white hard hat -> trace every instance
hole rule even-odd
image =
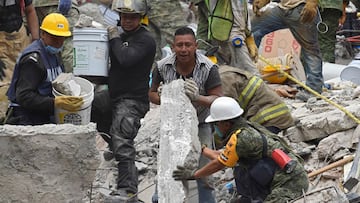
[[[219,98],[215,99],[211,105],[210,110],[210,114],[205,120],[206,124],[211,122],[227,120],[232,119],[238,117],[243,114],[244,111],[237,102],[236,100],[230,97],[217,97]]]

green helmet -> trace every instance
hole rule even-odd
[[[121,13],[136,13],[142,15],[142,16],[146,14],[147,7],[146,2],[145,0],[114,0],[113,4],[112,5],[112,9]]]

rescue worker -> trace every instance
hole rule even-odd
[[[82,97],[68,96],[57,96],[55,99],[52,93],[52,82],[58,75],[64,71],[64,67],[60,56],[65,38],[71,36],[69,29],[69,24],[67,20],[63,15],[56,13],[51,13],[45,17],[40,27],[41,33],[41,39],[36,40],[23,51],[15,67],[11,83],[7,95],[10,102],[5,122],[9,124],[26,125],[37,125],[49,123],[54,123],[54,108],[56,107],[71,111],[78,111],[83,103]]]
[[[212,62],[204,55],[197,51],[197,44],[195,34],[191,28],[187,27],[183,27],[176,30],[172,48],[174,53],[158,62],[152,73],[152,83],[149,92],[150,101],[155,104],[161,104],[160,95],[161,83],[166,84],[174,80],[181,79],[185,79],[185,92],[193,104],[196,109],[199,123],[198,128],[198,134],[200,142],[209,146],[213,146],[213,140],[211,134],[211,126],[203,121],[209,114],[209,108],[213,100],[222,94],[220,78],[217,65]],[[197,180],[199,203],[211,203],[216,201],[213,193],[213,189],[203,180]],[[204,157],[200,157],[199,166],[204,166],[209,160]]]
[[[309,182],[304,168],[299,160],[283,140],[256,123],[249,122],[241,117],[243,110],[233,98],[227,97],[218,97],[212,104],[210,108],[210,114],[205,121],[212,124],[219,135],[223,138],[223,143],[227,145],[223,151],[215,151],[210,149],[205,146],[202,147],[202,154],[212,159],[212,161],[204,167],[196,170],[177,165],[177,169],[173,171],[173,176],[175,180],[185,180],[198,179],[214,173],[226,167],[233,167],[237,191],[241,196],[238,202],[242,203],[253,202],[285,203],[305,193],[308,188]],[[282,159],[274,156],[274,153],[278,154],[280,149],[292,162],[291,168],[281,168],[282,164],[288,163],[286,159]]]
[[[123,32],[120,33],[118,27],[112,26],[108,28],[109,38],[109,52],[111,64],[109,72],[108,85],[110,98],[112,105],[112,122],[110,130],[110,134],[112,142],[112,150],[118,165],[117,190],[106,197],[105,202],[138,202],[137,196],[138,188],[138,176],[137,169],[135,165],[135,151],[134,140],[140,127],[140,119],[144,117],[149,108],[149,98],[147,93],[149,88],[149,76],[154,60],[156,49],[156,44],[151,34],[145,27],[141,25],[141,21],[146,10],[146,4],[144,0],[125,0],[117,2],[115,11],[119,12],[120,22]]]
[[[323,61],[331,63],[335,63],[335,51],[336,37],[336,33],[340,27],[345,23],[346,17],[345,9],[350,0],[322,0],[319,2],[320,6],[320,13],[322,21],[318,26],[319,32],[319,36],[318,38],[323,59]]]
[[[151,0],[147,2],[150,9],[148,13],[149,23],[148,27],[150,31],[155,37],[157,45],[157,49],[156,60],[160,60],[163,58],[162,49],[164,47],[171,44],[175,30],[181,27],[185,26],[190,23],[187,22],[184,16],[185,13],[180,4],[178,0]]]
[[[15,66],[16,60],[21,51],[25,48],[33,41],[39,39],[39,25],[37,17],[34,6],[32,0],[17,1],[13,0],[4,0],[0,2],[0,60],[3,61],[7,70],[4,73],[4,77],[0,79],[5,82],[10,82],[14,66]],[[28,25],[28,29],[31,35],[30,38],[27,32],[23,20],[24,14]]]
[[[146,1],[147,5],[146,13],[142,20],[142,24],[146,26],[153,35],[156,42],[156,50],[157,48],[155,59],[156,61],[160,60],[164,57],[162,52],[162,48],[168,45],[170,45],[173,38],[173,34],[177,28],[185,26],[190,23],[184,17],[184,11],[179,1],[177,0],[168,0],[164,1],[160,0],[152,0],[150,1]],[[122,0],[113,0],[112,5],[116,5],[117,2]]]
[[[77,1],[73,0],[32,0],[34,1],[34,5],[40,22],[42,22],[42,21],[47,14],[50,13],[58,12],[66,16],[69,22],[70,27],[70,31],[72,31],[73,27],[78,19],[80,15],[79,11],[77,8],[78,4]],[[61,54],[64,62],[65,72],[72,72],[73,70],[73,50],[72,37],[68,37],[65,41],[63,50]]]
[[[236,68],[230,66],[222,65],[219,69],[223,90],[224,96],[232,97],[237,100],[243,110],[244,110],[243,117],[249,121],[256,122],[266,127],[270,131],[276,134],[285,129],[295,124],[294,121],[290,112],[290,111],[286,105],[276,93],[268,87],[266,83],[260,78],[246,71]]]
[[[219,1],[215,1],[216,5],[212,5],[211,0],[208,7],[213,8],[209,15],[209,36],[213,44],[219,45],[220,47],[218,54],[219,61],[223,61],[225,64],[245,70],[254,74],[260,74],[254,63],[257,59],[258,51],[251,31],[250,20],[250,16],[248,10],[247,1],[232,0],[230,1]],[[222,29],[216,29],[219,23],[227,25]],[[221,18],[217,17],[221,13]],[[225,2],[229,2],[227,6]]]
[[[21,52],[25,48],[33,41],[39,39],[39,25],[35,9],[31,0],[24,0],[20,1],[16,0],[1,0],[0,3],[0,103],[5,104],[0,106],[0,120],[4,120],[7,104],[7,100],[6,93],[9,87],[17,58]],[[24,24],[23,17],[26,17],[26,21],[28,22],[27,27]],[[31,35],[29,36],[27,32],[27,28]]]
[[[198,21],[197,25],[196,34],[197,39],[200,39],[210,44],[211,44],[209,40],[208,39],[208,12],[209,14],[208,4],[207,0],[191,0],[191,5],[189,6],[197,6],[197,17]],[[208,46],[204,43],[201,40],[199,43],[199,49],[207,50]]]
[[[316,27],[317,22],[319,21],[318,0],[281,0],[278,5],[272,8],[269,8],[262,12],[259,10],[270,2],[269,0],[253,0],[253,7],[254,15],[251,22],[251,29],[257,46],[259,47],[263,37],[267,34],[280,29],[289,28],[295,39],[301,46],[301,57],[306,77],[306,85],[315,91],[321,94],[324,83],[323,84],[322,63],[322,59],[318,39],[318,33]],[[314,97],[311,93],[302,89],[296,94],[296,98],[303,101],[307,101],[310,97]]]
[[[214,54],[218,57],[219,64],[225,64],[242,69],[244,69],[254,74],[259,74],[254,63],[257,60],[258,52],[254,39],[250,30],[250,16],[248,10],[247,1],[239,1],[235,0],[227,1],[216,1],[200,0],[194,1],[192,3],[198,6],[198,22],[197,37],[199,39],[200,48],[209,51],[209,47],[219,46],[221,48]],[[216,29],[221,24],[223,29]]]

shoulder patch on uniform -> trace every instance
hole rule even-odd
[[[33,63],[39,64],[40,62],[40,54],[36,52],[32,52],[32,53],[26,55],[22,57],[22,60],[21,58],[20,63],[24,63],[30,61],[35,62]]]

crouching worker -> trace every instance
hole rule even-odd
[[[64,72],[64,66],[61,57],[61,52],[65,38],[71,36],[69,29],[69,24],[67,20],[63,15],[56,13],[51,13],[45,17],[40,28],[41,30],[41,39],[36,40],[25,49],[21,54],[16,63],[12,79],[7,95],[10,102],[5,121],[6,124],[26,125],[37,125],[50,123],[54,123],[54,109],[57,107],[70,111],[78,111],[83,103],[82,97],[68,96],[61,96],[54,98],[52,91],[52,82],[60,73]]]
[[[308,189],[308,180],[307,175],[302,165],[290,148],[281,138],[267,130],[258,124],[249,122],[241,117],[243,110],[234,99],[227,97],[218,97],[212,104],[210,108],[210,114],[205,121],[212,124],[220,137],[223,137],[223,144],[227,143],[225,148],[222,152],[216,151],[203,147],[202,154],[213,160],[202,168],[195,170],[179,166],[173,172],[173,176],[175,180],[185,180],[198,179],[207,176],[220,170],[226,167],[233,167],[237,190],[238,194],[242,196],[236,202],[244,203],[257,202],[285,203],[290,200],[300,196]]]

